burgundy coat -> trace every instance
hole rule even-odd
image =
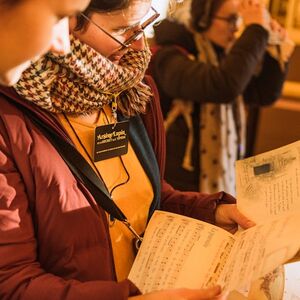
[[[63,299],[68,300],[125,299],[139,293],[135,286],[128,280],[118,283],[116,281],[110,238],[105,213],[97,204],[87,189],[71,172],[59,154],[43,134],[21,110],[15,106],[14,102],[20,103],[29,108],[68,141],[69,138],[55,117],[22,99],[11,89],[1,87],[0,92],[0,299],[44,300]],[[215,208],[218,203],[234,202],[234,198],[222,192],[212,195],[176,191],[162,179],[165,160],[165,137],[158,98],[156,94],[143,118],[160,169],[161,195],[161,209],[183,214],[214,223]],[[153,92],[158,93],[153,85]]]

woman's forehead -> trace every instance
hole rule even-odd
[[[140,1],[136,0],[138,1],[133,1],[131,5],[127,8],[111,12],[102,13],[98,13],[99,17],[103,19],[104,18],[108,22],[114,23],[118,23],[120,25],[126,25],[124,26],[139,24],[147,15],[151,13],[151,1]]]

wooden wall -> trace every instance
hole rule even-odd
[[[287,78],[282,97],[271,107],[260,109],[256,140],[254,148],[254,153],[256,154],[282,146],[300,139],[300,46],[297,46],[292,57]]]

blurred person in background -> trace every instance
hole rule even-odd
[[[18,80],[22,72],[30,65],[30,61],[36,59],[42,54],[51,51],[63,54],[69,51],[69,34],[68,21],[67,17],[73,15],[82,10],[88,5],[90,0],[0,0],[0,11],[1,15],[0,22],[0,38],[1,42],[0,53],[0,84],[5,85],[12,85]]]
[[[174,187],[184,190],[211,192],[223,190],[235,195],[235,185],[234,162],[244,157],[245,151],[246,123],[245,106],[271,105],[280,95],[287,71],[287,64],[293,47],[283,27],[270,17],[265,7],[257,0],[186,0],[172,16],[154,27],[155,33],[155,43],[150,70],[159,89],[167,133],[166,178]],[[237,39],[236,34],[242,21],[245,28]]]

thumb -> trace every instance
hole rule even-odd
[[[203,300],[207,299],[211,299],[212,298],[220,295],[222,291],[221,287],[218,285],[210,288],[204,289],[203,289],[199,291],[199,295],[197,296],[201,297],[198,299],[203,299]]]
[[[233,209],[233,213],[232,215],[234,219],[234,221],[238,224],[244,229],[246,229],[252,227],[256,225],[255,222],[254,222],[247,217],[239,211],[237,207],[235,206],[231,209]]]

